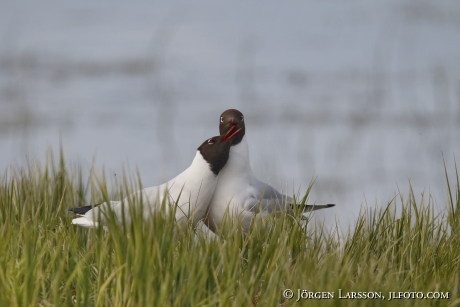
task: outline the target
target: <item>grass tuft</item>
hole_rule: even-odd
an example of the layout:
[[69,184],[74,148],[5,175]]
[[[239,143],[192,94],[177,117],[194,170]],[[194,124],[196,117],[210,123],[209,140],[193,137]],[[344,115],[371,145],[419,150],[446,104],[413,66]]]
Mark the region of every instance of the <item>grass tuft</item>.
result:
[[[357,218],[354,226],[344,233],[338,231],[339,227],[328,230],[309,221],[302,221],[300,212],[291,215],[284,212],[262,218],[252,224],[248,233],[243,233],[238,222],[226,218],[217,237],[191,228],[177,228],[173,217],[157,214],[147,221],[143,221],[141,212],[130,208],[134,223],[117,224],[113,217],[108,216],[108,233],[101,228],[89,230],[71,225],[72,214],[66,212],[69,208],[85,204],[86,196],[93,203],[107,201],[112,195],[118,200],[141,186],[139,180],[128,180],[126,176],[113,188],[108,189],[104,175],[98,179],[93,175],[84,181],[79,167],[69,167],[61,153],[57,159],[50,153],[45,164],[30,163],[24,168],[12,168],[5,173],[0,182],[0,306],[293,306],[297,305],[322,306],[414,306],[459,306],[460,258],[460,229],[459,225],[460,203],[460,185],[455,164],[456,184],[452,187],[445,167],[449,198],[446,210],[436,213],[431,197],[424,195],[418,203],[411,188],[406,197],[396,197],[383,209],[364,209]],[[405,299],[388,301],[389,292],[448,292],[449,299]],[[338,299],[340,288],[344,296],[348,292],[381,292],[385,299]],[[332,292],[334,299],[302,299],[297,303],[297,288],[313,292]],[[284,289],[293,289],[294,297],[289,300],[283,296]],[[298,198],[304,203],[308,194]]]

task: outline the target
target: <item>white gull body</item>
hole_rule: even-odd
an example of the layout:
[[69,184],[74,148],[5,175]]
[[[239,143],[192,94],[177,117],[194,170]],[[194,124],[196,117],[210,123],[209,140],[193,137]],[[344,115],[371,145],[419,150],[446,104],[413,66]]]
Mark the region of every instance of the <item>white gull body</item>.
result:
[[111,201],[110,204],[104,203],[88,211],[81,217],[72,220],[72,224],[90,228],[98,226],[97,222],[100,214],[101,221],[105,221],[105,212],[107,215],[108,205],[120,223],[125,219],[126,222],[131,222],[128,206],[130,202],[142,201],[142,214],[144,219],[148,219],[151,214],[160,209],[161,204],[165,201],[165,212],[168,214],[171,208],[170,204],[174,204],[177,206],[175,214],[176,222],[181,223],[186,222],[189,216],[193,218],[192,222],[194,225],[204,216],[209,202],[214,192],[217,182],[217,176],[210,170],[209,165],[203,158],[198,151],[190,167],[174,178],[169,181],[158,186],[146,188],[142,190],[135,192],[121,201]]

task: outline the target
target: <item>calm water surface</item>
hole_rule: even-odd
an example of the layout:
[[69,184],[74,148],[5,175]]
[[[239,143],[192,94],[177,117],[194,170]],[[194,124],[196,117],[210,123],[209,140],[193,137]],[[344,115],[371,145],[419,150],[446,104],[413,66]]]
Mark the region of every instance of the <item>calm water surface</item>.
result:
[[317,218],[346,223],[356,218],[361,206],[383,206],[400,191],[407,196],[410,181],[417,197],[432,195],[438,208],[446,207],[447,196],[442,153],[453,176],[454,155],[460,155],[460,1],[413,1],[318,1],[235,3],[188,3],[98,4],[88,1],[72,2],[36,1],[4,2],[0,11],[0,166],[2,172],[12,165],[24,165],[28,158],[43,160],[48,146],[57,151],[61,141],[68,161],[80,163],[86,171],[93,165],[113,176],[129,165],[132,175],[138,166],[144,186],[156,185],[180,172],[189,165],[199,144],[207,138],[218,134],[219,113],[229,108],[237,108],[245,114],[252,166],[258,177],[288,192],[305,190],[312,178],[317,177],[311,196],[311,201],[337,203],[336,208],[315,214]]

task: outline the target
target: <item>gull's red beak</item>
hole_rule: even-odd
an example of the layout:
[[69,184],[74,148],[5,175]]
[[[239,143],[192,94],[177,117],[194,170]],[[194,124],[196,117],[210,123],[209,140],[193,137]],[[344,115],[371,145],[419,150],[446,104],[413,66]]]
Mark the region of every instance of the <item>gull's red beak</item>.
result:
[[236,136],[242,129],[243,128],[237,129],[239,130],[233,131],[236,129],[236,125],[233,125],[229,130],[224,136],[221,140],[221,142],[223,142]]

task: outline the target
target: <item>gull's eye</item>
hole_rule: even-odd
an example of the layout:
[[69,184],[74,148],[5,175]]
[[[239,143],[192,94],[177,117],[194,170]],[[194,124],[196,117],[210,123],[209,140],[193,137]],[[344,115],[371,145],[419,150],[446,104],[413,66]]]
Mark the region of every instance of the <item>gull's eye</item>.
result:
[[241,116],[241,120],[244,121],[244,116]]
[[214,144],[215,143],[213,138],[211,138],[207,141],[208,143],[209,144]]
[[223,116],[220,117],[220,121],[222,124],[223,120]]

